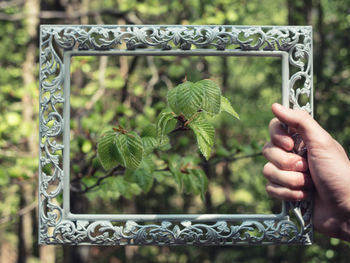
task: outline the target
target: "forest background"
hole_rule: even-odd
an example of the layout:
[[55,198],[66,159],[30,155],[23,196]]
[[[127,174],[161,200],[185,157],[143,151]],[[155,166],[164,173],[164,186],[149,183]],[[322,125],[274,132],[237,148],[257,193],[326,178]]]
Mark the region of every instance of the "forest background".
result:
[[[175,213],[206,212],[269,213],[278,211],[280,203],[271,199],[266,195],[261,170],[265,161],[261,156],[261,148],[268,139],[267,125],[271,118],[270,105],[276,101],[280,101],[280,63],[277,59],[259,58],[194,57],[188,58],[145,57],[141,59],[121,57],[77,57],[72,62],[71,127],[73,131],[71,143],[72,181],[72,207],[78,212],[100,213],[147,212],[170,212]],[[228,262],[347,262],[350,255],[349,244],[316,233],[313,246],[193,247],[103,247],[37,246],[38,127],[39,92],[38,88],[39,24],[193,24],[262,25],[312,25],[314,34],[314,57],[315,117],[350,153],[350,50],[350,0],[280,0],[204,0],[174,1],[148,0],[144,1],[128,0],[108,0],[103,2],[96,0],[10,0],[0,2],[0,241],[0,262]],[[166,171],[128,188],[120,175],[111,175],[102,180],[95,179],[105,174],[89,175],[90,159],[96,151],[96,137],[105,126],[121,123],[139,130],[165,106],[165,91],[179,84],[185,77],[194,81],[209,77],[217,82],[240,116],[241,120],[228,120],[224,117],[216,121],[216,138],[211,165],[205,171],[210,182],[203,201],[198,195],[180,188]],[[195,145],[195,139],[186,133],[177,136],[176,145],[177,153],[181,154]]]

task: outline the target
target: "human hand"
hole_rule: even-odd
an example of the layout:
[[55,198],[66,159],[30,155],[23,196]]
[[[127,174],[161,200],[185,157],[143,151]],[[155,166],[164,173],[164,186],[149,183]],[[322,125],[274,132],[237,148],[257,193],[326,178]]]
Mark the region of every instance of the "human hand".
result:
[[[288,109],[276,103],[272,105],[272,111],[277,118],[272,119],[269,126],[271,141],[264,146],[263,155],[270,161],[264,166],[263,174],[269,181],[265,188],[268,194],[274,197],[285,200],[306,200],[310,194],[310,190],[314,188],[313,195],[314,202],[313,213],[313,222],[315,230],[328,235],[350,241],[350,162],[342,146],[336,141],[305,111]],[[290,129],[301,135],[307,149],[307,159],[291,152],[294,146],[294,142],[291,136],[284,127],[283,123],[287,125]]]

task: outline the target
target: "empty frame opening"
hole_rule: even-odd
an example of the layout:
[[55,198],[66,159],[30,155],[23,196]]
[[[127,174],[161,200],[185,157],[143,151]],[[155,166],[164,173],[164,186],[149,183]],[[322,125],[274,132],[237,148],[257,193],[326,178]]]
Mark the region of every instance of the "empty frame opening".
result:
[[[114,56],[72,56],[70,64],[70,211],[76,214],[272,214],[281,213],[281,202],[269,198],[265,191],[265,180],[262,175],[262,170],[265,160],[260,154],[265,142],[269,140],[268,123],[272,117],[271,104],[282,100],[281,91],[282,84],[281,59],[277,57],[215,56],[193,56],[189,57],[169,56]],[[185,80],[195,82],[205,79],[210,79],[220,87],[223,96],[227,98],[240,117],[239,121],[225,112],[208,121],[215,127],[215,141],[209,159],[205,160],[198,147],[196,137],[191,130],[169,133],[169,145],[153,151],[142,157],[149,163],[143,165],[141,170],[132,176],[121,166],[107,170],[102,167],[97,151],[98,140],[104,133],[120,126],[127,131],[134,131],[140,135],[145,128],[151,124],[156,124],[160,112],[167,107],[167,92]],[[194,184],[199,184],[198,180],[191,180],[185,176],[194,176],[188,172],[188,168],[201,170],[208,179],[208,188],[202,195]],[[178,177],[170,167],[175,164],[182,174],[182,179]]]

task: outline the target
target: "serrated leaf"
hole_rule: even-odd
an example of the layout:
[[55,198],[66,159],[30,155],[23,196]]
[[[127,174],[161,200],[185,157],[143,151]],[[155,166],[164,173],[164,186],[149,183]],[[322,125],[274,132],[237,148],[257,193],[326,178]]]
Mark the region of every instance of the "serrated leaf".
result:
[[176,87],[168,91],[167,95],[167,99],[169,106],[174,113],[178,115],[182,112],[181,111],[178,106],[177,103],[177,95],[178,87]]
[[140,165],[142,158],[143,149],[141,137],[135,132],[130,132],[126,134],[121,134],[117,136],[116,143],[117,146],[119,151],[123,157],[124,159],[124,166],[127,168],[131,169],[135,169]]
[[143,191],[143,192],[148,193],[151,188],[153,184],[153,180],[154,180],[152,173],[150,173],[145,170],[138,170],[140,169],[136,170],[134,175],[136,178],[136,183],[140,186]]
[[127,188],[126,183],[123,177],[117,176],[119,177],[117,177],[113,180],[111,182],[113,189],[114,190],[121,194],[121,195],[125,195],[127,190]]
[[202,85],[195,85],[191,81],[186,81],[168,92],[168,102],[170,107],[177,115],[182,114],[188,119],[200,109],[203,101],[204,91]]
[[143,154],[146,156],[154,150],[158,145],[157,138],[157,134],[156,125],[152,124],[151,124],[147,126],[142,130],[141,134],[143,149]]
[[116,140],[119,133],[112,131],[108,131],[99,139],[97,147],[98,157],[104,169],[107,170],[111,169],[116,166],[120,164],[123,164],[123,159],[116,144]]
[[157,137],[159,140],[160,144],[163,144],[167,137],[166,135],[172,131],[175,128],[177,121],[174,117],[173,113],[168,109],[167,109],[163,111],[159,114],[159,115],[156,127],[156,131]]
[[189,124],[189,126],[193,131],[196,137],[198,146],[201,152],[206,159],[207,160],[209,159],[212,147],[213,147],[214,142],[215,130],[213,126],[201,115],[201,116],[196,119],[196,120]]
[[180,163],[180,156],[178,155],[171,155],[168,160],[168,164],[171,174],[173,177],[177,185],[179,190],[182,191],[183,187],[182,173],[181,172],[179,167]]
[[123,177],[118,176],[111,182],[112,186],[116,192],[120,193],[120,195],[121,195],[128,199],[131,199],[132,197],[141,193],[141,188],[135,183],[131,183],[127,181],[125,181]]
[[159,149],[161,151],[166,151],[170,150],[172,146],[171,147],[170,141],[168,136],[164,136],[163,141],[161,142],[158,141],[157,144],[158,142],[157,149]]
[[220,112],[221,96],[221,91],[219,87],[215,82],[208,79],[204,79],[195,83],[195,85],[199,85],[203,91],[203,99],[201,107],[201,109],[212,115],[216,115]]
[[233,108],[231,104],[228,99],[223,96],[221,96],[221,106],[220,110],[221,112],[224,111],[228,113],[238,119],[240,119],[238,114]]
[[195,178],[188,173],[182,173],[183,191],[187,193],[192,193],[197,194],[199,193],[195,192],[196,187],[194,179]]
[[154,178],[157,182],[161,182],[167,177],[169,177],[173,174],[169,171],[155,171],[153,174]]
[[146,126],[142,131],[140,135],[142,137],[152,137],[156,138],[157,136],[156,126],[155,124],[151,124],[147,126]]
[[146,156],[152,152],[157,146],[158,144],[157,139],[152,137],[142,137],[143,153]]
[[204,195],[207,190],[208,186],[208,179],[206,175],[203,170],[199,169],[192,169],[188,171],[190,172],[190,174],[194,177],[196,181],[195,184],[197,189],[196,190],[197,193],[201,195],[201,199],[203,200],[205,199],[205,195]]

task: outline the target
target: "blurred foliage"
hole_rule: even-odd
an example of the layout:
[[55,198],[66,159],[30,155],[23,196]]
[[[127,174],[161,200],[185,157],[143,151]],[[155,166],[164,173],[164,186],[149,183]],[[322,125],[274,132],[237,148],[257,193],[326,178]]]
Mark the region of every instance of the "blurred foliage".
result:
[[[261,156],[238,159],[245,156],[256,155],[268,139],[267,125],[272,117],[269,105],[280,100],[281,75],[280,62],[277,58],[229,57],[87,57],[79,56],[72,59],[71,70],[71,179],[72,183],[71,206],[74,212],[103,213],[262,213],[280,212],[280,203],[270,199],[265,192],[265,181],[260,173],[265,160]],[[49,0],[41,2],[41,11],[49,12],[53,10],[66,14],[67,18],[58,17],[56,13],[41,13],[40,23],[62,24],[66,23],[115,24],[177,24],[312,25],[314,29],[314,61],[315,117],[350,153],[350,95],[349,91],[350,77],[350,1],[316,0],[287,0],[283,1],[209,0],[172,1],[158,0],[107,0],[102,2],[97,0],[69,1]],[[37,154],[31,150],[31,143],[37,144],[38,84],[23,86],[23,68],[30,36],[23,18],[23,2],[14,0],[0,2],[0,118],[0,220],[10,218],[0,225],[1,246],[7,242],[15,246],[20,242],[20,226],[17,214],[22,202],[24,185],[37,186]],[[216,133],[214,146],[211,157],[207,163],[197,154],[187,158],[181,158],[186,151],[196,151],[195,137],[189,134],[169,136],[169,142],[174,149],[159,156],[148,154],[148,163],[142,163],[138,173],[110,176],[98,182],[99,178],[106,176],[97,158],[96,146],[99,135],[105,130],[109,130],[119,124],[130,130],[142,131],[151,123],[155,123],[158,115],[166,106],[166,95],[168,90],[181,83],[185,75],[189,80],[212,79],[222,87],[222,93],[231,103],[240,116],[240,122],[224,114],[213,120]],[[83,261],[78,249],[56,247],[56,262],[103,262],[327,262],[347,262],[350,255],[348,243],[316,234],[314,245],[306,247],[290,246],[238,247],[231,248],[213,247],[142,247],[126,248],[88,247],[88,259]],[[203,202],[198,195],[180,191],[178,184],[170,172],[164,168],[167,162],[172,167],[181,167],[189,163],[202,166],[209,183]],[[33,220],[32,232],[34,236],[30,258],[36,263],[39,259],[39,250],[36,244],[37,222]],[[38,80],[38,49],[32,67]],[[24,118],[29,110],[33,118]],[[155,165],[158,170],[151,174]]]

